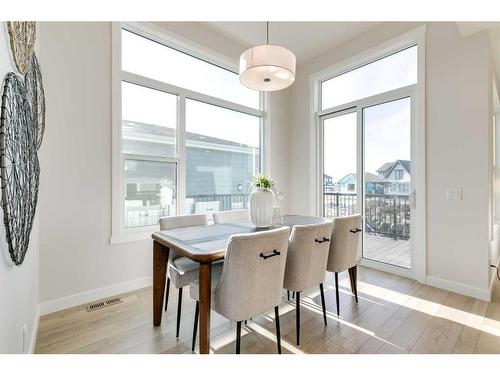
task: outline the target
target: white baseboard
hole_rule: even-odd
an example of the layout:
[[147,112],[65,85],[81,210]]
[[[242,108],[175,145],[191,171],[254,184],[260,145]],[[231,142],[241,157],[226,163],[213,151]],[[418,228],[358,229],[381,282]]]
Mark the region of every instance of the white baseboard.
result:
[[32,326],[32,330],[30,342],[28,350],[28,353],[33,354],[35,349],[36,342],[38,329],[40,314],[40,304],[38,304],[36,308],[36,310]]
[[40,315],[44,315],[91,302],[119,294],[150,286],[152,285],[152,276],[142,278],[121,283],[72,295],[64,297],[43,302],[40,303],[39,308]]
[[491,301],[491,294],[490,289],[484,289],[473,287],[469,285],[463,284],[456,282],[431,276],[426,276],[426,284],[435,287],[447,290],[482,300],[489,302]]

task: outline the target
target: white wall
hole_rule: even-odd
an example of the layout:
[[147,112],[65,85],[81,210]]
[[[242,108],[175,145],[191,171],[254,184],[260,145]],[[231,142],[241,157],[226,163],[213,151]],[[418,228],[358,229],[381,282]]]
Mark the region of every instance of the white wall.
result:
[[[489,290],[489,245],[491,224],[490,220],[491,204],[490,200],[491,172],[490,168],[491,112],[491,87],[489,39],[486,31],[463,39],[454,24],[431,23],[429,27],[427,41],[427,198],[427,227],[428,239],[427,268],[428,276],[483,290]],[[463,187],[463,201],[447,201],[445,195],[446,187]]]
[[[5,238],[5,229],[2,221],[0,225],[0,345],[0,353],[26,353],[31,351],[34,346],[38,321],[37,311],[39,292],[38,283],[39,269],[38,265],[39,259],[39,248],[38,233],[39,225],[38,217],[36,217],[31,235],[29,247],[23,264],[19,267],[15,266],[11,261]],[[16,71],[10,59],[10,49],[8,45],[8,37],[3,24],[0,28],[0,75],[2,82],[7,72]],[[26,341],[23,349],[23,328],[26,324]],[[3,212],[0,212],[3,218]]]
[[[47,99],[47,126],[41,157],[44,166],[41,177],[40,256],[40,297],[43,312],[52,311],[76,304],[83,303],[129,289],[133,289],[150,283],[152,271],[151,244],[149,240],[110,245],[111,223],[111,23],[59,23],[43,22],[41,26],[41,62],[44,69],[44,80]],[[237,58],[241,48],[198,24],[177,22],[157,24],[199,44],[203,45],[231,58]],[[283,186],[288,186],[287,147],[281,142],[289,136],[286,127],[287,116],[282,110],[272,113],[271,146],[273,150],[271,173]],[[289,98],[283,93],[270,98],[280,105],[285,104]]]
[[[489,113],[490,91],[490,55],[487,32],[476,34],[464,39],[460,35],[455,23],[429,23],[427,27],[426,44],[426,123],[427,255],[427,282],[467,294],[488,299],[489,285],[488,251],[490,234],[490,209],[489,184],[491,177],[489,167],[491,130]],[[314,213],[315,205],[313,194],[305,195],[303,180],[316,178],[310,168],[310,127],[309,79],[310,75],[387,41],[419,25],[415,23],[385,23],[308,62],[297,70],[297,80],[292,89],[292,159],[293,169],[301,172],[291,174],[291,185],[293,189],[291,200],[291,211],[299,213]],[[446,201],[446,187],[462,187],[464,199],[460,201]]]

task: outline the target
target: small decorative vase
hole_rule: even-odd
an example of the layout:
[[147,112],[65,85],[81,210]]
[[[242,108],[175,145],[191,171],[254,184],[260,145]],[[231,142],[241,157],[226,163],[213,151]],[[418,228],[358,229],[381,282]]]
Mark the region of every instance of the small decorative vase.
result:
[[273,217],[273,209],[274,193],[270,190],[263,188],[254,188],[251,193],[249,198],[250,216],[252,223],[258,228],[266,228],[271,226]]

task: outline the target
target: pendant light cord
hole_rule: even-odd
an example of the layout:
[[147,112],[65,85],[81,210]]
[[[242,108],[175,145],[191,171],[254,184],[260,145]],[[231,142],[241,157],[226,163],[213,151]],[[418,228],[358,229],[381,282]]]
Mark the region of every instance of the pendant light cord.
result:
[[269,44],[269,23],[267,20],[266,25],[266,44]]

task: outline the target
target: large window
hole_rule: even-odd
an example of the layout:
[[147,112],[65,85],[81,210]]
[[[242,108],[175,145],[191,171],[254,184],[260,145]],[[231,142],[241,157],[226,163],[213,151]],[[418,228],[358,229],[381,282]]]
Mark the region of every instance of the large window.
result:
[[193,100],[187,100],[186,107],[186,205],[188,213],[198,213],[247,208],[249,186],[252,176],[260,171],[260,121],[259,117],[254,116]]
[[245,208],[247,204],[251,177],[262,170],[263,151],[262,147],[264,116],[262,93],[248,89],[239,83],[238,76],[228,63],[215,60],[207,54],[149,30],[138,29],[135,25],[115,25],[114,33],[115,53],[121,63],[114,66],[120,73],[114,83],[121,88],[115,91],[119,98],[117,107],[121,109],[114,124],[119,131],[114,132],[120,146],[116,148],[114,168],[120,170],[114,173],[114,212],[113,237],[128,230],[157,226],[159,217],[179,214],[208,212]]

